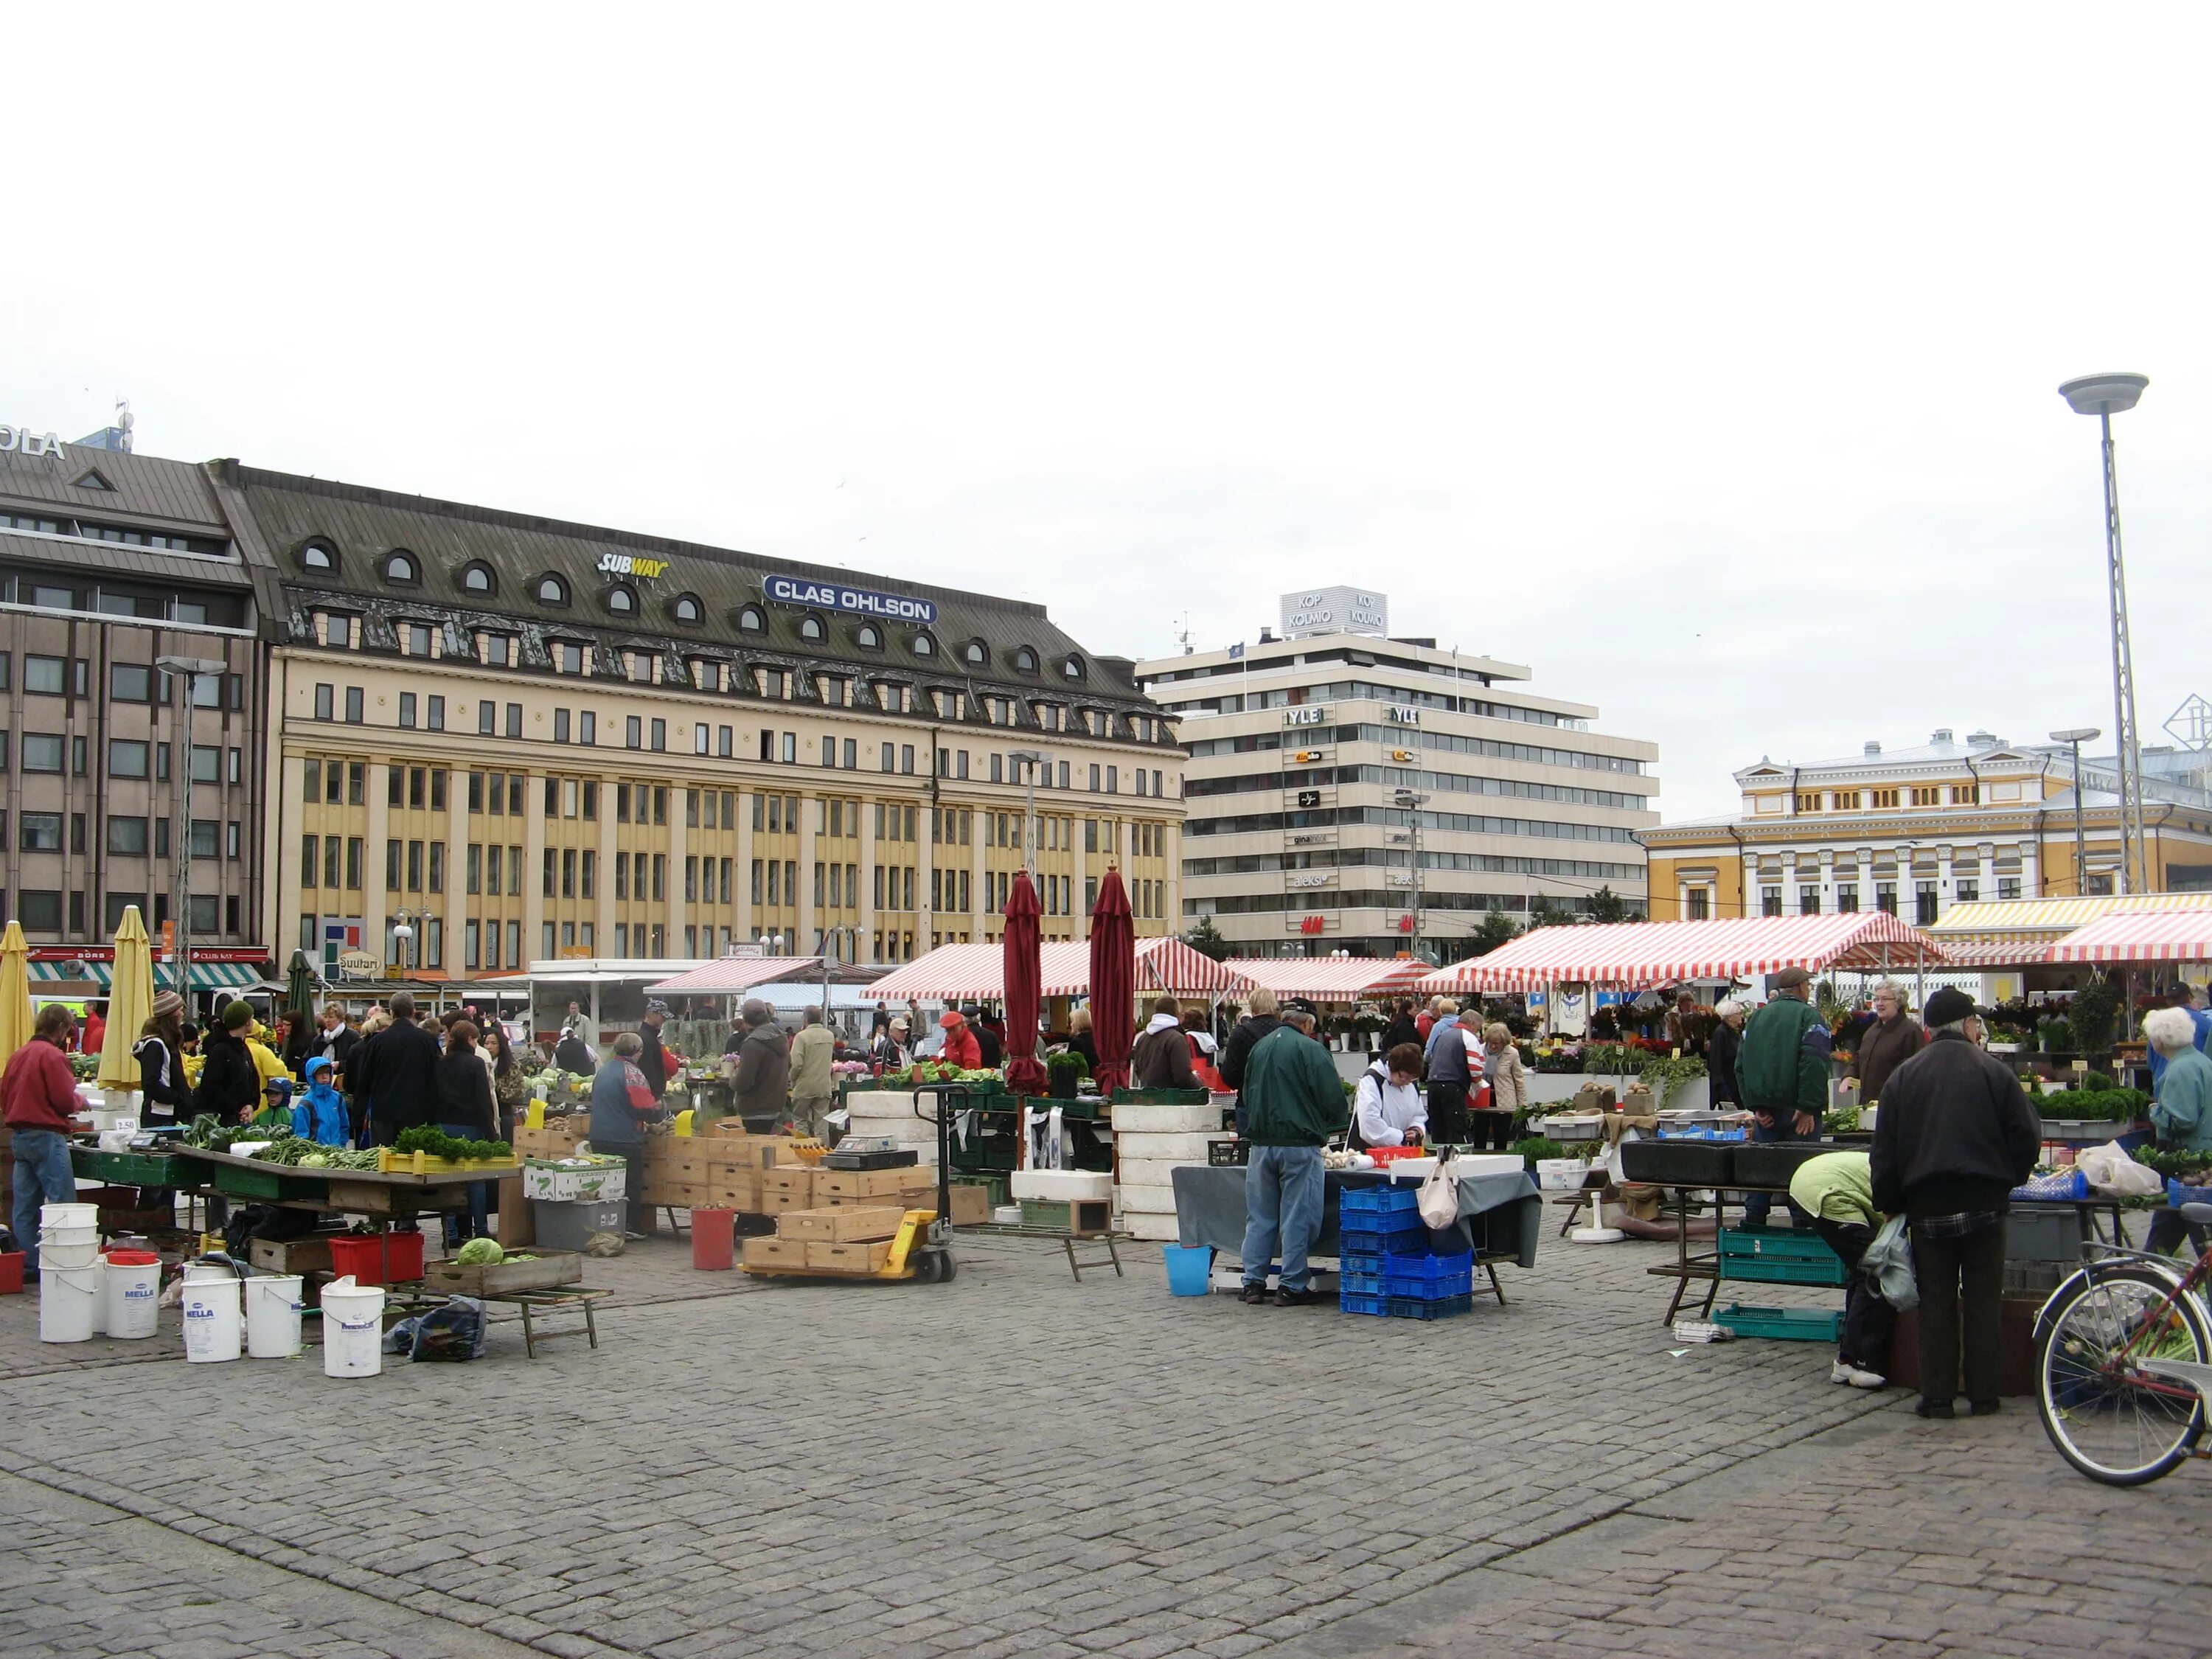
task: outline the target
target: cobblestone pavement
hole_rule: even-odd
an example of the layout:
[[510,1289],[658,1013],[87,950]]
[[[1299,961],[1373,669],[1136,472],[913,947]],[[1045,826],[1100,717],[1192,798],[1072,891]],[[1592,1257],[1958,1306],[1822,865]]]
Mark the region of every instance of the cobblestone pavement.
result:
[[39,1347],[29,1299],[0,1298],[0,1399],[14,1427],[1,1449],[0,1524],[37,1539],[0,1576],[0,1652],[646,1655],[1281,1655],[1286,1659],[1389,1652],[1936,1654],[2191,1651],[2211,1626],[2200,1540],[2212,1532],[2212,1473],[2195,1465],[2141,1492],[2112,1492],[2075,1476],[2046,1446],[2032,1413],[1925,1425],[1900,1391],[1871,1396],[1827,1384],[1823,1348],[1749,1341],[1679,1353],[1659,1320],[1666,1286],[1642,1273],[1665,1246],[1570,1247],[1548,1237],[1534,1273],[1505,1272],[1510,1305],[1431,1325],[1168,1297],[1157,1251],[1127,1248],[1131,1276],[1071,1279],[1058,1249],[1034,1240],[973,1239],[950,1286],[781,1283],[691,1274],[682,1247],[658,1242],[624,1259],[599,1352],[565,1343],[527,1364],[510,1328],[471,1366],[398,1366],[373,1381],[331,1382],[313,1360],[188,1368],[178,1358]]

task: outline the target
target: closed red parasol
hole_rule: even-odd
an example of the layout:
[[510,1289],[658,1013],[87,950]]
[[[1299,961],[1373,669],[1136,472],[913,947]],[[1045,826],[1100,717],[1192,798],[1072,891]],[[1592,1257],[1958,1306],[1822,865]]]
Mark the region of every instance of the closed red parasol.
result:
[[1096,1076],[1098,1091],[1110,1098],[1112,1090],[1127,1085],[1133,1036],[1135,961],[1131,908],[1118,870],[1107,870],[1092,913],[1090,935],[1092,1034],[1098,1057]]
[[1037,1054],[1042,975],[1041,960],[1040,905],[1028,872],[1015,872],[1005,912],[1006,923],[1002,943],[1007,1086],[1016,1096],[1040,1096],[1045,1094],[1048,1076]]

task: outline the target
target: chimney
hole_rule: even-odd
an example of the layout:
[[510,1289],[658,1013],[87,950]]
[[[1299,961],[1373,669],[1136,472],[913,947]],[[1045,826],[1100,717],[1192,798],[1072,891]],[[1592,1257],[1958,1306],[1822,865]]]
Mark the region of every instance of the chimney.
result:
[[1869,740],[1865,743],[1863,748],[1864,755],[1870,757],[1879,756],[1881,752],[1881,744],[1877,740]]
[[1981,749],[2002,746],[2002,742],[1995,734],[1985,729],[1969,733],[1966,742],[1971,749]]
[[1953,727],[1936,728],[1931,738],[1931,744],[1937,745],[1950,744],[1954,739]]
[[1261,625],[1259,633],[1259,643],[1264,643],[1273,642],[1273,637],[1268,626]]

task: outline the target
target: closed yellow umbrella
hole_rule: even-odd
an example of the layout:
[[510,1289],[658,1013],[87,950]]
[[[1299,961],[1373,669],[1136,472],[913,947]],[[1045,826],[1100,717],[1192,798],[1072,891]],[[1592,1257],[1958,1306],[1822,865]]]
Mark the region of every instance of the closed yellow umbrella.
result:
[[153,976],[149,939],[137,906],[127,906],[115,937],[112,981],[98,1079],[104,1089],[137,1089],[141,1082],[139,1068],[131,1051],[150,1012],[153,993]]
[[7,1061],[29,1041],[33,1029],[33,1016],[28,988],[27,944],[19,923],[10,919],[0,940],[0,1071],[3,1071]]

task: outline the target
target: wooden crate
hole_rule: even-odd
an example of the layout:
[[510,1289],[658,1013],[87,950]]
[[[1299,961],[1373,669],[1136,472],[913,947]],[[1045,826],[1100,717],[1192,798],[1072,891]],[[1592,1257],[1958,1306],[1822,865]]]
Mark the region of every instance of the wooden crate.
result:
[[896,1206],[849,1209],[815,1209],[786,1212],[777,1218],[778,1237],[832,1243],[864,1242],[890,1238],[897,1231],[906,1212]]
[[807,1265],[807,1243],[804,1241],[762,1237],[743,1240],[742,1261],[744,1266],[754,1268],[803,1267]]
[[933,1186],[933,1175],[916,1165],[908,1167],[863,1170],[820,1170],[815,1173],[815,1190],[824,1197],[890,1197],[923,1185]]
[[1108,1200],[1081,1200],[1068,1201],[1024,1200],[1021,1201],[1023,1225],[1067,1232],[1078,1237],[1097,1236],[1111,1231],[1111,1202]]
[[467,1186],[459,1183],[427,1188],[401,1187],[377,1182],[349,1182],[333,1178],[328,1184],[330,1206],[337,1212],[368,1215],[404,1215],[467,1207]]
[[755,1212],[774,1216],[813,1207],[808,1196],[805,1192],[764,1189],[760,1194],[758,1210]]
[[649,1175],[645,1183],[645,1201],[649,1206],[687,1208],[704,1207],[715,1203],[712,1186],[704,1181],[690,1182],[657,1179]]
[[887,1264],[891,1246],[889,1242],[847,1243],[810,1242],[805,1244],[805,1266],[814,1269],[865,1273],[880,1272]]
[[333,1273],[331,1251],[331,1235],[314,1235],[290,1240],[253,1239],[249,1249],[252,1266],[275,1273]]
[[581,1282],[584,1256],[573,1252],[544,1252],[526,1261],[504,1261],[495,1264],[464,1265],[448,1259],[428,1264],[425,1272],[425,1288],[460,1294],[483,1296]]
[[[763,1194],[772,1192],[793,1194],[811,1201],[816,1192],[817,1172],[802,1166],[767,1168],[760,1170],[759,1183]],[[807,1207],[803,1204],[796,1207]]]
[[759,1212],[761,1190],[757,1174],[750,1170],[714,1169],[711,1170],[707,1186],[713,1204],[749,1213]]

